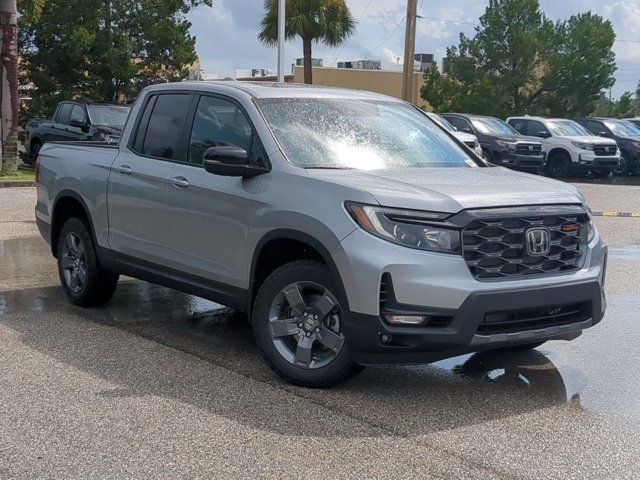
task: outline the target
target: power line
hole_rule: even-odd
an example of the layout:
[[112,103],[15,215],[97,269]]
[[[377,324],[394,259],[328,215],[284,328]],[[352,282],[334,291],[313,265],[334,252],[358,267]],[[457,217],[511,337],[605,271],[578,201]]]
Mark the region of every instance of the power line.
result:
[[[343,44],[340,50],[334,59],[329,69],[325,74],[321,82],[322,86],[328,75],[333,68],[337,60],[341,54],[348,42],[348,38]],[[367,11],[372,4],[373,0],[369,0],[369,1],[361,15],[357,21],[355,27],[357,27],[364,17]]]
[[375,47],[368,51],[364,58],[367,59],[371,53],[375,51],[393,35],[398,29],[406,20],[406,17],[403,17],[402,19],[390,33],[380,42]]

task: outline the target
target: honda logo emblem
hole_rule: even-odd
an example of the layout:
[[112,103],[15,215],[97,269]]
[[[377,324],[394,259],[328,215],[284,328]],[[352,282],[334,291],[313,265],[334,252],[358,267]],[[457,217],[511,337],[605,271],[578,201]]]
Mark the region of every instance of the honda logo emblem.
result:
[[527,251],[530,256],[543,256],[548,254],[550,249],[550,234],[548,229],[544,228],[533,228],[526,231],[526,241]]

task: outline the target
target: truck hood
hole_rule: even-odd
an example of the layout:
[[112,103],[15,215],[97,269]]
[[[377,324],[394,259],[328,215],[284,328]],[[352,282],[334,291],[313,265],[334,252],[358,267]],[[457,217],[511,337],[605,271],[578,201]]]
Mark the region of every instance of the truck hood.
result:
[[574,142],[584,143],[596,145],[596,144],[601,145],[617,145],[616,141],[609,138],[602,137],[598,136],[565,136],[564,138]]
[[500,167],[489,167],[485,168],[413,168],[364,171],[360,170],[335,170],[307,169],[308,174],[315,178],[357,189],[368,193],[380,204],[384,206],[411,209],[455,213],[464,209],[494,207],[548,204],[576,204],[584,202],[584,198],[576,188],[563,182],[510,170]]

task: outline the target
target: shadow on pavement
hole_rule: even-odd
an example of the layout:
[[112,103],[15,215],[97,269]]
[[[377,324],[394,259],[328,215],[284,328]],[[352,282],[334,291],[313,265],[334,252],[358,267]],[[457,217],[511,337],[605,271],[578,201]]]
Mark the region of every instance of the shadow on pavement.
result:
[[[58,286],[0,292],[0,323],[19,333],[24,344],[58,361],[111,382],[118,387],[95,393],[104,397],[161,396],[188,403],[252,427],[297,436],[418,435],[485,422],[568,403],[563,376],[551,361],[540,351],[519,353],[493,352],[463,356],[426,366],[369,368],[349,382],[330,390],[309,390],[284,384],[265,366],[256,349],[247,322],[231,310],[201,299],[139,281],[122,281],[111,303],[104,308],[88,310],[69,305]],[[367,428],[354,428],[353,422],[338,426],[325,424],[321,418],[325,408],[365,423]],[[158,342],[191,355],[186,357],[159,347]],[[313,421],[306,418],[310,407]],[[273,395],[283,400],[273,402]],[[141,337],[156,343],[140,341]]]

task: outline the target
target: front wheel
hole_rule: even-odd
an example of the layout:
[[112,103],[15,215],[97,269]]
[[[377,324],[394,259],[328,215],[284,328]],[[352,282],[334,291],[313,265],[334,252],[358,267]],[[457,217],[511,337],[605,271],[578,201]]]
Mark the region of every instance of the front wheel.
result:
[[617,176],[625,176],[629,174],[631,169],[631,160],[627,154],[623,154],[620,158],[617,166],[614,168],[613,173]]
[[283,378],[291,383],[308,387],[328,387],[341,382],[357,374],[363,368],[352,361],[342,328],[344,315],[331,273],[323,264],[311,261],[296,261],[284,265],[273,272],[261,286],[254,302],[252,325],[255,339],[268,365]]
[[114,293],[117,285],[118,275],[105,270],[99,265],[94,244],[90,231],[81,219],[73,217],[65,222],[58,238],[58,246],[57,255],[59,275],[63,290],[69,300],[76,305],[87,307],[98,306],[103,304],[110,300]]
[[563,153],[557,153],[550,158],[547,163],[546,169],[547,173],[550,177],[557,178],[564,178],[569,176],[571,172],[571,159],[567,154]]

